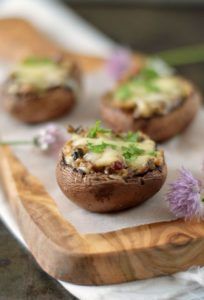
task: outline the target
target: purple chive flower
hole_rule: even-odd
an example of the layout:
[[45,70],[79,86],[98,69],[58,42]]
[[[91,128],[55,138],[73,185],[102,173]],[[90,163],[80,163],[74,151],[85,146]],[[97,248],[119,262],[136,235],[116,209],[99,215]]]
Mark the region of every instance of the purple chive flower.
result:
[[195,178],[189,170],[183,168],[180,170],[180,174],[179,178],[170,184],[169,190],[167,193],[167,200],[171,211],[175,216],[187,219],[191,219],[195,217],[199,219],[203,218],[203,205],[202,201],[201,192],[202,188],[201,181]]
[[38,148],[43,152],[50,154],[56,155],[59,151],[62,146],[63,146],[67,139],[66,138],[65,132],[62,127],[59,126],[54,124],[48,124],[46,127],[42,128],[39,132],[33,139],[27,140],[18,140],[4,141],[0,141],[0,146],[5,145],[11,145],[15,146],[26,145],[33,145]]
[[65,142],[66,141],[65,134],[62,128],[57,125],[53,124],[48,124],[45,128],[41,129],[38,134],[34,137],[33,142],[34,140],[34,145],[44,152],[48,152],[52,154],[57,154]]
[[131,52],[127,49],[123,48],[120,48],[116,50],[107,61],[106,65],[106,69],[108,73],[113,79],[117,80],[121,79],[121,78],[125,72],[129,69],[132,63],[132,56]]

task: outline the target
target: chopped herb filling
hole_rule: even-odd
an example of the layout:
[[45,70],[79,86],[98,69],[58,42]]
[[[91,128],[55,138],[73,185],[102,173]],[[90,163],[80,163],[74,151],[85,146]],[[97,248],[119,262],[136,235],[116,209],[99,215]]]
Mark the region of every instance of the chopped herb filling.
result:
[[117,134],[108,129],[101,127],[100,121],[97,121],[94,126],[87,130],[81,128],[80,131],[72,129],[71,131],[72,135],[71,139],[68,141],[63,150],[65,161],[75,169],[83,169],[84,173],[98,172],[102,172],[106,174],[113,173],[123,176],[127,176],[132,172],[138,174],[151,170],[163,164],[163,152],[156,149],[156,143],[140,132],[132,132]]

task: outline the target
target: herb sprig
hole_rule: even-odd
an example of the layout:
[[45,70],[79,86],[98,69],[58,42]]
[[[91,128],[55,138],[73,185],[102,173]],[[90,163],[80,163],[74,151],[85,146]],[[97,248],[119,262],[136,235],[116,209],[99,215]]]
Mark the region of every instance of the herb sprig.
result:
[[156,85],[155,80],[159,78],[160,76],[159,72],[152,66],[147,64],[140,72],[140,73],[132,78],[131,81],[120,86],[117,90],[115,94],[116,98],[122,101],[125,101],[134,96],[135,88],[139,87],[143,87],[147,92],[159,92],[160,90],[158,86]]
[[157,155],[157,151],[156,150],[152,150],[147,152],[148,155],[156,157]]
[[[108,148],[117,149],[119,146],[119,150],[122,152],[122,156],[123,156],[125,160],[130,161],[134,159],[137,159],[138,156],[146,154],[153,156],[156,156],[157,153],[154,150],[147,152],[143,149],[139,148],[137,144],[139,140],[140,135],[139,132],[132,132],[130,131],[122,135],[123,140],[127,142],[127,146],[120,146],[102,141],[102,142],[98,144],[92,143],[90,140],[87,144],[88,150],[94,153],[103,153],[107,147]],[[97,134],[100,133],[111,133],[112,131],[108,129],[101,127],[101,123],[100,121],[96,121],[95,125],[91,128],[90,128],[88,132],[87,137],[92,139],[97,138]]]
[[147,66],[143,68],[140,73],[137,77],[137,79],[150,80],[151,80],[155,79],[159,77],[159,73],[153,68],[149,66]]
[[127,147],[122,147],[123,152],[122,154],[126,160],[131,160],[136,158],[136,157],[141,155],[145,153],[145,150],[139,148],[135,145],[133,144],[131,144]]
[[97,153],[101,153],[108,147],[113,148],[111,149],[116,149],[116,145],[111,144],[103,142],[100,144],[94,144],[89,142],[87,145],[89,150],[92,152]]
[[130,131],[124,136],[124,140],[130,142],[138,142],[139,134],[138,132],[134,132]]
[[93,127],[89,129],[89,131],[87,135],[90,138],[95,138],[97,137],[97,133],[111,133],[111,130],[103,128],[102,126],[101,128],[101,121],[98,120]]

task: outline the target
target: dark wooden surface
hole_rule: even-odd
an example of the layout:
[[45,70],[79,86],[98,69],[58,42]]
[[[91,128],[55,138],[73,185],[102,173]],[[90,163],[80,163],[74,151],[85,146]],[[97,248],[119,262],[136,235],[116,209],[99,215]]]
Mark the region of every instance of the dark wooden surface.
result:
[[56,281],[50,277],[40,269],[33,259],[31,255],[14,239],[10,233],[0,221],[0,300],[71,300],[77,299],[70,294]]
[[79,14],[106,34],[116,41],[124,45],[131,46],[132,48],[143,52],[152,53],[176,47],[196,44],[204,42],[203,36],[204,32],[204,6],[200,7],[194,6],[190,7],[182,6],[172,6],[168,7],[156,5],[144,5],[142,6],[136,3],[131,5],[111,5],[111,0],[109,4],[91,4],[93,5],[77,4],[71,3],[72,8]]

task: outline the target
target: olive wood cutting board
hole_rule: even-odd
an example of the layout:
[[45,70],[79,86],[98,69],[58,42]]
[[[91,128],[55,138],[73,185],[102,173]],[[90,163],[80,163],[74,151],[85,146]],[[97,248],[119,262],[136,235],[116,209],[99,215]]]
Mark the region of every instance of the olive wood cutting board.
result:
[[[18,223],[20,229],[29,249],[40,266],[49,274],[58,279],[78,284],[91,285],[98,285],[118,283],[170,274],[187,269],[194,265],[204,265],[204,222],[177,220],[169,222],[163,222],[128,228],[111,232],[98,234],[80,234],[60,213],[54,201],[45,189],[39,180],[30,174],[8,146],[0,146],[0,178],[10,206]],[[2,19],[0,23],[0,55],[2,59],[14,60],[19,59],[28,54],[43,55],[58,53],[64,51],[40,33],[31,25],[25,21],[18,19]],[[100,58],[95,58],[66,53],[67,56],[75,58],[81,63],[85,71],[101,66],[103,62]]]
[[143,279],[170,274],[183,270],[185,270],[194,265],[204,265],[204,222],[186,222],[182,220],[178,220],[169,222],[163,222],[124,229],[106,233],[96,234],[80,234],[60,213],[55,203],[38,179],[31,175],[7,146],[0,146],[0,175],[7,198],[29,249],[41,267],[49,274],[58,279],[78,284],[91,285],[100,285],[126,282],[139,279]]

